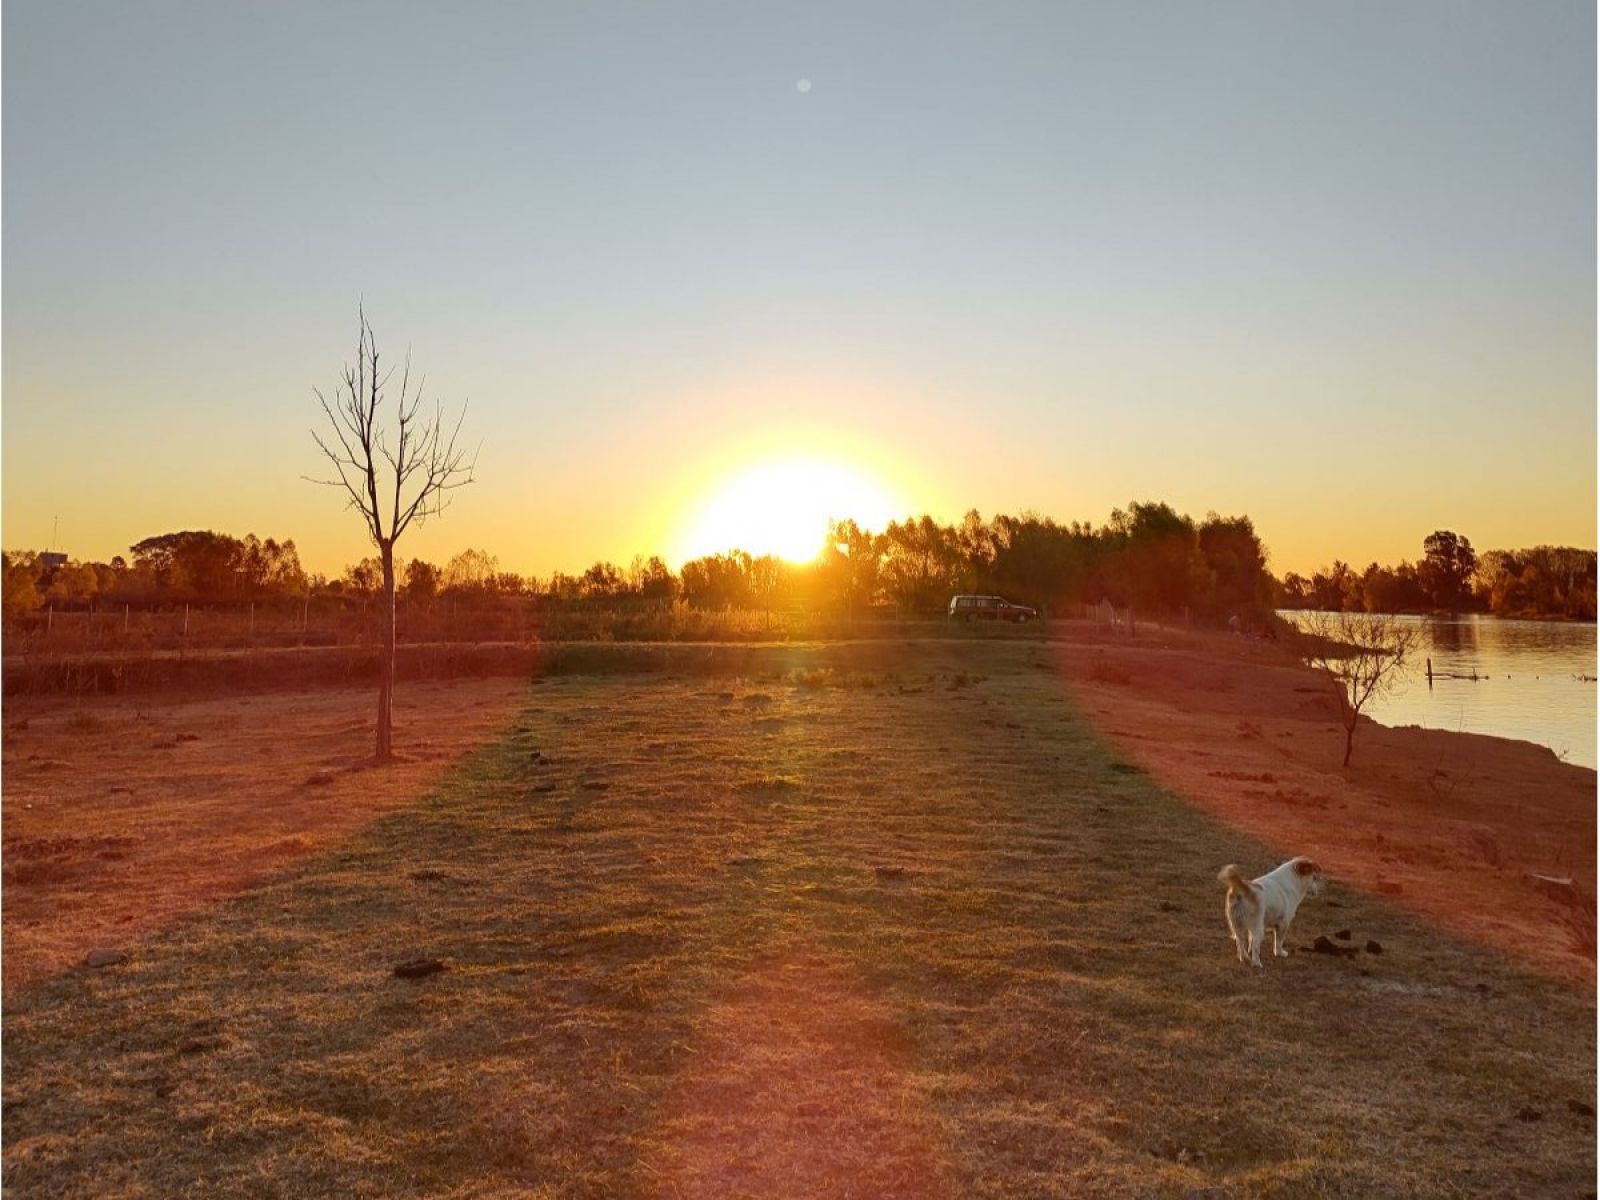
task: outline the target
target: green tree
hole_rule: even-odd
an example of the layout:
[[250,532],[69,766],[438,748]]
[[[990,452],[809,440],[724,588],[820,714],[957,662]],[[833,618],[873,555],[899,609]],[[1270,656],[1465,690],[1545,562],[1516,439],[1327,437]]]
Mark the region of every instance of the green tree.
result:
[[669,605],[678,593],[678,582],[664,561],[659,556],[652,556],[647,560],[636,557],[630,569],[630,582],[633,589],[642,600],[653,605]]
[[941,526],[929,515],[889,524],[883,535],[884,554],[881,571],[884,591],[902,612],[929,612],[943,609],[952,593],[960,589],[964,559],[955,530]]
[[1194,598],[1200,607],[1214,617],[1223,619],[1240,613],[1264,616],[1271,605],[1272,580],[1267,568],[1267,554],[1248,516],[1222,517],[1213,512],[1197,528],[1198,549],[1210,576],[1209,595]]
[[442,573],[436,565],[420,559],[412,559],[405,567],[403,593],[408,604],[426,607],[436,599],[440,590]]
[[870,605],[876,598],[879,589],[881,560],[884,550],[884,537],[861,529],[853,519],[830,521],[828,538],[819,559],[817,570],[825,591],[852,621],[858,608]]
[[98,593],[99,578],[92,564],[70,562],[57,568],[53,573],[45,593],[46,600],[53,605],[65,607],[89,604]]
[[3,616],[7,623],[36,610],[44,602],[38,585],[40,572],[36,554],[28,552],[1,554],[0,596],[3,600]]
[[1430,602],[1437,608],[1455,612],[1466,606],[1470,596],[1468,584],[1477,566],[1477,557],[1468,539],[1450,531],[1436,531],[1424,539],[1424,558],[1420,567],[1420,574]]
[[482,550],[467,549],[454,556],[445,567],[444,574],[445,590],[459,595],[472,596],[483,596],[493,592],[498,573],[498,559]]

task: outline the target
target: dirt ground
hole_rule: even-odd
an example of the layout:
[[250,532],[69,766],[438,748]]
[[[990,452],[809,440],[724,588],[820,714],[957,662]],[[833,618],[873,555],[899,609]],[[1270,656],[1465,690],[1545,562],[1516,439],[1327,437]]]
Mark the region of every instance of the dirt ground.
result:
[[7,996],[49,974],[80,964],[90,949],[123,947],[216,900],[236,893],[425,791],[449,764],[503,728],[528,692],[526,680],[500,678],[414,684],[397,690],[396,721],[401,760],[380,770],[369,766],[376,694],[370,687],[183,699],[155,696],[71,700],[15,697],[5,701],[3,744],[4,989]]
[[[538,681],[499,735],[399,807],[142,939],[124,939],[125,963],[44,976],[6,996],[4,1182],[8,1196],[870,1197],[1580,1195],[1592,1190],[1595,1155],[1594,989],[1422,913],[1414,864],[1384,864],[1405,886],[1398,895],[1365,890],[1333,841],[1333,886],[1301,911],[1290,957],[1254,971],[1235,961],[1222,918],[1217,865],[1276,861],[1274,800],[1216,817],[1128,753],[1176,701],[1141,695],[1137,678],[1190,656],[1202,691],[1207,657],[1195,646],[1160,649],[981,640],[879,647],[848,669],[851,649],[741,657],[739,674],[565,675]],[[1230,756],[1195,777],[1213,797],[1280,785],[1210,776],[1248,769]],[[1281,731],[1242,713],[1229,729],[1242,746]],[[394,977],[395,964],[435,957],[448,969],[419,981]],[[1332,737],[1311,711],[1278,742]],[[1196,747],[1221,755],[1216,711]],[[1310,953],[1318,935],[1350,953]]]
[[[1573,879],[1592,914],[1596,868],[1596,773],[1561,761],[1545,747],[1486,736],[1361,723],[1350,769],[1342,769],[1343,735],[1328,685],[1275,645],[1236,638],[1157,633],[1143,641],[1053,642],[1057,659],[1095,723],[1155,778],[1192,803],[1273,847],[1279,858],[1311,854],[1341,883],[1384,895],[1458,933],[1498,948],[1541,970],[1594,984],[1595,960],[1573,952],[1572,904],[1533,885],[1530,874]],[[1256,874],[1276,862],[1242,863]]]

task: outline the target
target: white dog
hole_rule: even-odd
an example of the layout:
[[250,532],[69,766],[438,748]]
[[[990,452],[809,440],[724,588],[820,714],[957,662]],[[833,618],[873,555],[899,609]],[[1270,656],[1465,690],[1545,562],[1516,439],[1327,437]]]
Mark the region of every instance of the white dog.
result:
[[1260,955],[1266,928],[1274,931],[1274,955],[1288,958],[1287,936],[1298,908],[1306,896],[1320,894],[1324,886],[1320,867],[1308,857],[1298,856],[1253,881],[1245,879],[1237,866],[1229,864],[1217,876],[1226,885],[1225,914],[1240,960],[1262,968]]

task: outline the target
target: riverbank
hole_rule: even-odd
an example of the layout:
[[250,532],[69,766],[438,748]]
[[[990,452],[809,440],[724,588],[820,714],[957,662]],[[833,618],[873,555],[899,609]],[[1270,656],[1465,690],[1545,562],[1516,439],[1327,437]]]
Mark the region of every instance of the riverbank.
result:
[[[1284,857],[1304,853],[1319,859],[1338,883],[1378,894],[1544,972],[1592,983],[1595,879],[1596,772],[1564,762],[1544,746],[1492,736],[1361,722],[1351,768],[1341,769],[1343,738],[1331,685],[1278,646],[1234,638],[1165,632],[1140,642],[1053,642],[1058,663],[1096,725],[1159,781],[1199,808],[1269,844]],[[1256,871],[1275,864],[1243,864]]]

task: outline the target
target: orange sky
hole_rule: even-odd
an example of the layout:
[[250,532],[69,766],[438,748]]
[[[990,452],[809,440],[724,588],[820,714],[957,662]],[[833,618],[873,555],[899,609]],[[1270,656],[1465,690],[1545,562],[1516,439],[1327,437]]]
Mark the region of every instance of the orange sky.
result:
[[[1133,498],[1253,517],[1279,571],[1416,556],[1434,528],[1457,529],[1480,548],[1595,543],[1595,16],[1592,6],[1418,1],[1402,6],[1114,5],[920,11],[913,22],[886,8],[601,9],[553,6],[391,9],[299,4],[162,9],[87,0],[69,5],[10,5],[5,12],[4,546],[45,548],[104,559],[155,533],[194,527],[295,538],[310,569],[332,572],[365,552],[358,522],[300,476],[317,473],[312,386],[330,387],[352,350],[359,300],[393,361],[408,345],[445,401],[472,400],[465,428],[482,443],[478,483],[401,551],[442,561],[466,546],[488,549],[510,570],[541,573],[683,547],[688,525],[728,478],[770,459],[834,460],[912,512],[1022,511],[1097,522]],[[354,43],[382,63],[427,61],[426,72],[350,73],[343,53]],[[348,179],[352,128],[372,169]]]

